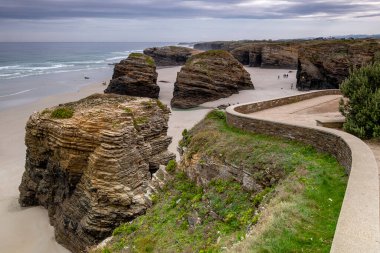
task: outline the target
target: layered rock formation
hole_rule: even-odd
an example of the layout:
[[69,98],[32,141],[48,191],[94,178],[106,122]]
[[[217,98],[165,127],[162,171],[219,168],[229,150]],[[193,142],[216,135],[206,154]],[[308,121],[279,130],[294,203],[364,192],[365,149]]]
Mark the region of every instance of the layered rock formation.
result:
[[[271,45],[267,45],[263,46],[261,53],[261,57],[262,61],[261,63],[261,67],[266,68],[279,68],[292,69],[296,69],[298,65],[298,47],[293,45],[278,45],[275,44]],[[252,59],[252,57],[249,58]]]
[[148,48],[144,50],[144,54],[145,54],[152,57],[157,65],[158,66],[175,66],[184,65],[187,60],[193,55],[200,53],[202,51],[191,49],[191,48],[172,46],[169,46],[165,47],[160,47]]
[[115,65],[113,75],[109,85],[104,92],[107,93],[112,93],[124,95],[137,96],[143,97],[158,98],[160,89],[157,83],[157,75],[156,68],[154,60],[149,56],[139,53],[131,53],[128,58]]
[[248,44],[254,43],[256,41],[248,40],[242,40],[238,41],[220,41],[202,42],[194,44],[194,49],[203,50],[223,50],[230,51],[234,49],[245,45]]
[[137,215],[143,214],[151,204],[149,194],[157,184],[157,178],[151,175],[158,170],[160,164],[165,164],[176,156],[166,150],[172,139],[167,134],[169,110],[157,100],[109,94],[96,94],[84,99],[49,109],[33,114],[27,123],[25,139],[27,150],[25,170],[20,187],[20,197],[19,201],[22,206],[32,206],[41,205],[48,209],[50,221],[55,229],[56,240],[74,252],[82,252],[88,247],[97,243],[112,233],[113,229],[121,223],[132,219]]
[[177,77],[174,88],[173,97],[171,101],[172,107],[181,108],[190,108],[195,107],[205,102],[216,100],[220,98],[227,97],[243,89],[253,89],[254,87],[249,74],[243,67],[231,54],[226,51],[218,50],[211,50],[194,56],[190,58],[178,74]]
[[348,76],[351,69],[360,67],[373,61],[376,56],[376,52],[380,52],[380,44],[379,40],[342,40],[338,41],[324,41],[302,46],[302,47],[299,51],[299,59],[297,75],[297,89],[301,90],[322,89],[334,89],[339,88],[340,83]]
[[202,48],[206,50],[215,49],[221,49],[229,51],[238,61],[244,65],[248,65],[252,67],[275,68],[282,68],[295,69],[297,68],[298,48],[300,44],[284,42],[281,43],[277,42],[277,43],[265,41],[259,41],[255,42],[249,41],[233,41],[229,42],[218,42],[200,43],[195,45],[196,48]]

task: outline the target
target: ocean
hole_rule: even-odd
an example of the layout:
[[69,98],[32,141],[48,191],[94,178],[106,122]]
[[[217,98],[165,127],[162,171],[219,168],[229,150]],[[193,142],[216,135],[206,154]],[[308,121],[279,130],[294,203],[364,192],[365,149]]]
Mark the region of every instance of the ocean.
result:
[[[37,42],[35,43],[0,43],[0,110],[14,106],[31,102],[46,96],[64,92],[71,92],[79,89],[89,84],[107,81],[111,78],[113,68],[112,64],[128,57],[131,52],[142,52],[145,48],[172,45],[176,45],[176,43],[168,42],[116,42],[76,43],[53,43]],[[84,77],[90,77],[86,80]]]
[[126,58],[132,52],[141,52],[146,48],[156,46],[161,46],[172,45],[175,43],[155,42],[150,43],[132,42],[127,42],[123,43],[0,43],[0,80],[4,80],[23,77],[53,73],[60,73],[73,71],[77,71],[106,68],[108,64],[118,62],[122,59]]

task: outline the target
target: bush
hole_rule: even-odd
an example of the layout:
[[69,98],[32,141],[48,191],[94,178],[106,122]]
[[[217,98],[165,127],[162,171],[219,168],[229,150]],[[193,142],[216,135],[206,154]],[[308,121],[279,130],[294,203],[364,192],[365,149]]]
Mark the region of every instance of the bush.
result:
[[51,116],[52,118],[63,119],[67,119],[72,117],[74,113],[74,110],[72,108],[66,107],[60,107],[51,112]]
[[174,172],[177,166],[177,164],[175,160],[170,160],[167,165],[166,168],[167,171],[171,173]]
[[214,110],[210,112],[207,116],[208,119],[214,119],[221,120],[225,121],[226,119],[226,113],[224,111],[220,110]]
[[344,96],[348,98],[348,101],[341,100],[340,105],[340,111],[346,118],[346,123],[343,125],[345,130],[361,138],[367,139],[380,137],[380,62],[379,62],[366,66],[352,72],[350,76],[343,82],[340,88]]
[[182,138],[179,142],[179,147],[184,148],[182,147],[187,147],[190,143],[191,142],[191,138],[192,138],[188,130],[186,129],[185,128],[182,132]]

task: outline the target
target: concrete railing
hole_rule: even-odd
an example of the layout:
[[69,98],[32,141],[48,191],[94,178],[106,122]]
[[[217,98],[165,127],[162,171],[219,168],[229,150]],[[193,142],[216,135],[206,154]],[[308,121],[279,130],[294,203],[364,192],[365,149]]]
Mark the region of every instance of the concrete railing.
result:
[[374,156],[370,148],[362,141],[358,138],[342,131],[315,126],[315,127],[279,122],[275,120],[264,120],[248,114],[254,112],[300,101],[318,96],[340,94],[339,90],[325,90],[276,99],[232,106],[226,109],[227,115],[227,121],[229,125],[248,131],[293,139],[313,146],[320,151],[327,152],[335,156],[341,165],[345,167],[349,177],[347,186],[332,245],[331,252],[338,253],[380,253],[380,248],[379,174],[377,163]]

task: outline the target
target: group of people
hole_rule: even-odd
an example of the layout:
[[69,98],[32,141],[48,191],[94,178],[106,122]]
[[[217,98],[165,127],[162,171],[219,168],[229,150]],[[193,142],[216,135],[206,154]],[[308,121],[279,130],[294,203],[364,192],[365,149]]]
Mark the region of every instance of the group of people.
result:
[[[289,77],[288,74],[283,74],[283,78],[288,78]],[[291,89],[293,89],[293,83],[291,83]],[[280,79],[280,75],[278,75],[278,79]]]
[[[288,74],[283,74],[283,78],[288,78]],[[278,79],[280,79],[280,75],[278,75]]]

